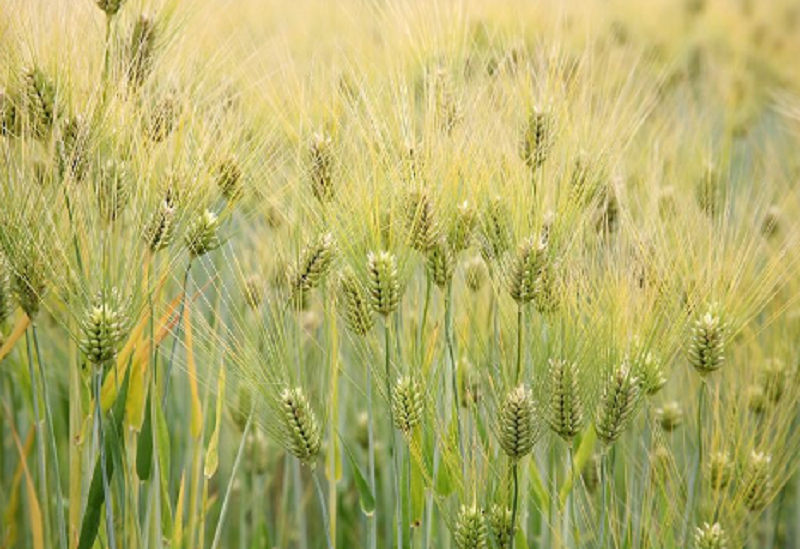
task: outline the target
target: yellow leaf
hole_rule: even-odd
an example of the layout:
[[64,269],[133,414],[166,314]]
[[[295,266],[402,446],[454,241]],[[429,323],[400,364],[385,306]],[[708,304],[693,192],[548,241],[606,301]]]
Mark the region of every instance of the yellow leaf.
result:
[[34,549],[44,549],[44,541],[41,510],[33,481],[27,466],[26,457],[26,453],[23,448],[13,423],[9,422],[9,424],[21,462],[26,482],[26,490],[28,498],[30,523]]
[[185,312],[185,334],[186,356],[191,398],[191,409],[190,432],[193,438],[197,439],[202,434],[203,420],[202,411],[197,383],[197,376],[193,348],[193,337],[191,319],[191,307],[187,306]]
[[18,321],[9,337],[0,348],[0,361],[2,361],[11,351],[17,342],[24,334],[30,324],[30,319],[23,312],[23,316]]
[[34,434],[34,430],[30,429],[24,447],[24,456],[18,465],[13,476],[8,505],[4,517],[5,523],[9,525],[6,531],[6,536],[4,542],[4,547],[12,547],[16,546],[17,539],[16,532],[16,522],[15,517],[19,508],[19,489],[23,473],[23,465],[26,461],[33,446]]
[[173,547],[181,547],[183,535],[183,511],[184,503],[185,481],[185,470],[181,476],[181,480],[175,514],[175,520],[173,534]]
[[214,430],[210,439],[206,455],[204,471],[204,475],[208,479],[212,478],[216,472],[218,467],[218,452],[219,436],[222,420],[222,416],[226,377],[224,364],[220,366],[219,378],[217,390],[216,417]]

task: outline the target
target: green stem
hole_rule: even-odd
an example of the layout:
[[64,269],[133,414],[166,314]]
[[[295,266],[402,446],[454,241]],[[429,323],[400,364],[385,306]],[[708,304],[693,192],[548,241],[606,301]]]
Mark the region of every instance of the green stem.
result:
[[521,373],[522,365],[523,328],[524,314],[523,304],[518,304],[517,327],[517,351],[515,377],[515,385],[519,383]]
[[114,532],[113,503],[111,497],[111,492],[108,475],[104,443],[102,420],[101,403],[103,368],[102,365],[93,365],[95,410],[95,427],[97,431],[97,438],[101,467],[101,472],[104,494],[106,526],[109,547],[115,549],[116,545]]
[[[376,497],[375,474],[375,454],[374,433],[373,410],[372,381],[372,377],[371,366],[367,365],[367,385],[366,389],[367,393],[368,435],[368,473],[370,490],[373,496]],[[377,518],[375,512],[372,515],[367,517],[368,533],[368,547],[371,549],[376,549],[377,545]]]
[[461,455],[462,471],[463,478],[466,479],[466,456],[463,439],[461,435],[460,404],[458,387],[457,368],[454,349],[452,319],[453,315],[452,296],[452,279],[447,284],[445,296],[445,340],[449,359],[453,397],[453,408],[456,426],[456,434],[459,446],[459,450]]
[[608,468],[606,451],[604,449],[601,454],[600,459],[601,484],[602,494],[602,498],[600,524],[600,547],[601,549],[605,548],[606,532],[606,520],[607,510],[608,486],[609,482],[608,475]]
[[402,546],[402,506],[399,483],[399,473],[396,460],[394,418],[391,403],[391,366],[390,362],[391,350],[391,344],[389,318],[387,315],[384,319],[385,353],[385,363],[386,385],[387,399],[390,401],[388,406],[390,422],[389,435],[390,455],[390,459],[392,463],[392,472],[395,495],[395,503],[396,507],[395,511],[397,526],[398,546]]
[[[48,495],[46,468],[46,458],[44,437],[41,432],[42,427],[40,416],[38,386],[34,369],[34,359],[30,334],[27,330],[25,334],[29,371],[32,394],[32,401],[37,434],[37,445],[40,479],[40,503],[44,508],[49,500]],[[45,510],[44,514],[44,538],[47,542],[51,529],[49,513]]]
[[512,505],[511,530],[510,549],[514,549],[517,517],[518,509],[519,481],[518,483],[518,464],[515,460],[511,466],[512,480],[513,484]]
[[682,538],[685,544],[688,542],[690,529],[694,517],[696,504],[697,500],[702,496],[700,488],[700,468],[703,462],[703,418],[706,396],[706,379],[702,377],[700,386],[698,390],[697,427],[696,436],[697,454],[692,475],[691,489],[687,506],[684,529]]
[[323,520],[323,524],[326,536],[327,545],[328,549],[333,549],[333,545],[332,541],[328,515],[322,488],[317,475],[312,472],[312,475],[319,499]]
[[67,545],[66,538],[66,529],[63,510],[63,496],[57,448],[51,407],[48,392],[47,380],[37,333],[37,328],[35,323],[31,324],[33,341],[36,352],[41,380],[47,427],[47,432],[49,440],[52,459],[55,486],[56,508],[56,516],[58,528],[59,545],[62,549],[66,549]]
[[231,494],[246,443],[247,438],[252,422],[253,414],[251,409],[243,432],[235,460],[231,472],[230,477],[223,501],[211,549],[218,549],[224,522],[226,516]]

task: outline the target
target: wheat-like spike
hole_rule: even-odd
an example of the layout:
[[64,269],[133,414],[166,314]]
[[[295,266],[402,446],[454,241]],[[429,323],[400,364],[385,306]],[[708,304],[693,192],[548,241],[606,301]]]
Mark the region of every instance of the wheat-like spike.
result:
[[142,14],[134,24],[131,36],[129,59],[128,79],[131,84],[136,87],[141,87],[151,72],[155,55],[156,43],[156,28],[155,21],[148,15]]
[[23,73],[22,81],[23,91],[22,95],[30,131],[35,138],[42,140],[48,137],[55,124],[56,112],[56,87],[48,75],[39,68],[35,67]]
[[431,85],[434,97],[435,119],[436,128],[449,135],[462,118],[461,113],[460,106],[455,94],[452,81],[449,75],[444,69],[438,67],[432,72]]
[[490,509],[488,516],[488,521],[490,530],[499,549],[507,549],[511,547],[511,543],[514,532],[514,526],[512,523],[512,510],[505,506],[494,504]]
[[331,137],[322,132],[315,132],[311,138],[308,145],[310,161],[309,171],[311,182],[311,189],[314,196],[322,202],[328,202],[333,199],[335,191],[333,177],[334,162],[333,149],[333,143]]
[[488,201],[482,213],[482,224],[480,237],[481,251],[487,262],[498,260],[508,251],[511,245],[511,236],[510,215],[506,204],[501,196],[496,196]]
[[433,282],[440,288],[444,288],[452,278],[455,268],[455,256],[445,240],[439,240],[427,253],[427,260],[426,262],[428,274]]
[[36,249],[29,245],[26,252],[20,255],[19,259],[12,269],[11,274],[11,289],[16,301],[29,318],[33,319],[38,312],[47,288],[44,272],[43,260]]
[[636,349],[630,361],[632,369],[641,380],[642,384],[642,390],[649,396],[654,396],[663,388],[667,381],[667,377],[663,363],[658,356],[649,351],[642,353]]
[[80,182],[84,177],[88,166],[87,151],[89,147],[88,139],[89,137],[87,124],[81,116],[77,115],[67,120],[61,127],[60,138],[56,146],[59,175],[63,177],[69,176]]
[[538,282],[545,260],[546,247],[537,237],[531,237],[521,243],[514,259],[507,270],[507,285],[510,295],[517,303],[522,304],[528,303],[533,299],[537,289]]
[[784,217],[780,207],[774,205],[769,207],[761,222],[760,231],[764,238],[770,239],[781,234],[784,220]]
[[19,136],[21,132],[21,117],[18,112],[17,105],[14,100],[10,97],[4,89],[0,88],[0,136],[4,136],[14,137]]
[[550,359],[550,404],[547,419],[552,430],[569,443],[582,430],[584,419],[583,403],[579,385],[577,364],[561,359]]
[[109,222],[116,221],[130,202],[132,177],[126,162],[108,159],[100,168],[99,175],[95,180],[95,189],[98,206],[102,217]]
[[242,170],[236,157],[233,155],[223,160],[217,167],[216,172],[216,181],[222,195],[227,201],[234,201],[241,197],[243,193],[242,182]]
[[191,256],[194,258],[200,257],[220,247],[221,243],[218,233],[220,225],[220,220],[216,214],[206,209],[193,220],[189,226],[185,234],[184,239],[185,244]]
[[285,440],[288,451],[305,464],[313,466],[321,447],[321,440],[320,429],[316,417],[301,388],[297,387],[293,389],[286,388],[280,395],[280,400]]
[[724,355],[725,347],[725,327],[720,317],[710,310],[696,320],[688,350],[688,358],[691,365],[703,376],[715,371],[722,367],[725,359]]
[[673,400],[665,403],[662,406],[655,409],[655,417],[664,431],[671,433],[683,424],[684,418],[684,412],[679,402]]
[[537,169],[546,161],[555,142],[556,134],[556,121],[554,113],[550,110],[536,106],[530,113],[522,135],[520,152],[523,159],[531,170]]
[[391,401],[394,421],[396,428],[406,435],[410,434],[414,427],[419,424],[422,418],[423,408],[423,403],[420,391],[419,385],[415,379],[410,376],[404,376],[397,380],[392,390]]
[[479,292],[487,278],[487,271],[485,263],[481,257],[477,256],[467,261],[464,267],[464,278],[468,289],[473,292]]
[[541,268],[534,288],[533,301],[537,311],[541,314],[548,315],[555,313],[558,309],[560,305],[560,291],[558,285],[557,272],[552,260],[544,256],[543,263]]
[[724,549],[727,545],[727,541],[724,530],[718,522],[711,524],[705,522],[703,525],[696,528],[694,539],[694,547],[697,549]]
[[456,519],[454,530],[454,535],[457,547],[460,549],[488,549],[487,528],[483,510],[474,504],[471,506],[462,505]]
[[464,201],[458,205],[455,216],[448,235],[448,242],[454,253],[457,254],[467,249],[471,244],[474,231],[478,220],[477,213],[473,205],[468,201]]
[[734,470],[734,464],[729,452],[723,450],[714,452],[709,455],[708,463],[709,482],[713,490],[721,490],[727,487],[733,478]]
[[750,411],[755,414],[762,414],[766,412],[771,404],[765,391],[764,387],[758,384],[754,384],[747,387],[745,394],[745,400]]
[[724,199],[722,178],[717,167],[712,163],[708,163],[705,168],[703,173],[697,182],[696,187],[696,199],[699,207],[708,215],[712,217],[717,216],[721,211]]
[[114,288],[104,297],[101,293],[89,306],[84,315],[81,324],[83,334],[79,342],[80,347],[89,362],[96,367],[102,366],[113,360],[116,356],[119,348],[126,336],[128,327],[128,318],[125,310],[125,306],[120,298],[118,290]]
[[742,481],[739,487],[741,496],[747,509],[754,512],[762,510],[768,503],[772,495],[772,471],[771,456],[763,452],[753,450],[744,469]]
[[638,379],[632,372],[628,364],[624,361],[613,371],[603,390],[595,417],[595,429],[599,440],[606,445],[612,445],[623,432],[634,415],[640,396],[640,383]]
[[536,419],[536,409],[531,391],[521,384],[507,394],[500,411],[499,424],[499,441],[504,452],[513,460],[519,460],[531,452],[539,436],[539,431]]
[[175,225],[175,218],[176,208],[172,201],[168,197],[159,204],[157,209],[152,214],[150,219],[144,229],[143,238],[149,250],[154,253],[166,248],[170,245],[174,235]]
[[367,259],[368,283],[370,298],[373,309],[378,313],[386,317],[397,308],[399,301],[399,283],[395,256],[388,251],[381,251],[377,253],[370,252]]
[[351,268],[345,268],[340,276],[339,285],[341,300],[343,304],[345,322],[352,332],[360,336],[364,336],[371,330],[374,325],[374,319],[368,296],[359,280]]
[[96,0],[97,5],[101,10],[105,12],[108,17],[112,17],[118,13],[124,4],[126,0]]
[[258,309],[264,299],[265,289],[265,282],[263,278],[257,274],[253,274],[246,279],[244,283],[244,289],[243,291],[246,304],[252,309],[254,310]]
[[321,281],[325,277],[333,262],[334,256],[334,237],[329,231],[321,234],[314,240],[305,246],[301,252],[298,261],[290,270],[290,286],[293,300],[302,300],[312,290],[318,287]]
[[410,247],[415,250],[424,253],[431,249],[438,240],[439,236],[439,229],[434,204],[426,189],[417,189],[411,191],[405,199],[405,220],[408,233],[408,242]]
[[12,311],[11,289],[10,284],[9,269],[4,257],[0,252],[0,326],[11,315]]
[[600,485],[601,479],[600,471],[601,461],[601,455],[595,451],[586,462],[581,472],[581,475],[586,486],[587,491],[592,494],[597,490]]
[[153,107],[146,125],[146,134],[154,143],[159,143],[165,140],[174,130],[181,113],[181,106],[175,95],[169,94],[158,101]]

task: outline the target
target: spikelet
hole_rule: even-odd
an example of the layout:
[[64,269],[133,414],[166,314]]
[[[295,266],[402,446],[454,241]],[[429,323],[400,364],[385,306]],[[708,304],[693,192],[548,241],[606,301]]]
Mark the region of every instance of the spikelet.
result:
[[479,292],[487,278],[487,270],[484,262],[481,257],[474,257],[465,264],[464,278],[468,289],[473,292]]
[[474,231],[478,220],[476,211],[473,205],[468,201],[462,201],[458,206],[448,234],[448,242],[454,253],[457,254],[467,249],[471,244]]
[[753,414],[762,414],[766,412],[770,404],[765,391],[761,385],[755,384],[747,387],[745,397],[748,408]]
[[0,325],[2,325],[12,312],[11,290],[10,285],[9,269],[4,257],[0,252]]
[[694,547],[697,549],[725,549],[727,542],[724,530],[718,522],[712,524],[706,523],[696,528],[694,539]]
[[435,124],[439,131],[447,134],[451,133],[461,119],[461,112],[458,100],[455,95],[453,84],[448,73],[443,68],[437,68],[432,72],[431,79],[431,84],[434,106],[434,118]]
[[558,309],[560,305],[560,290],[558,286],[557,272],[555,266],[550,258],[545,257],[537,279],[534,291],[533,300],[536,310],[543,315],[549,315],[555,313]]
[[733,477],[734,471],[734,464],[728,451],[714,451],[709,455],[708,464],[709,483],[713,490],[722,490],[728,486]]
[[130,45],[129,56],[128,79],[129,83],[135,87],[141,87],[151,72],[155,56],[156,42],[156,26],[154,20],[146,14],[142,14],[135,22],[132,31]]
[[367,259],[368,281],[369,294],[373,310],[385,317],[397,308],[399,301],[399,283],[395,256],[388,251],[381,251],[377,253],[370,252]]
[[487,528],[483,510],[474,504],[471,506],[462,505],[456,519],[454,530],[454,535],[457,547],[460,549],[487,549],[488,545],[487,532]]
[[601,477],[600,473],[601,457],[600,453],[594,452],[586,462],[581,472],[581,475],[586,486],[587,491],[592,494],[597,490],[600,485]]
[[422,420],[423,404],[418,383],[411,376],[404,376],[397,380],[392,390],[391,398],[391,402],[395,427],[406,435],[410,434],[412,430]]
[[492,261],[501,259],[511,246],[511,236],[510,215],[506,204],[500,196],[495,196],[486,203],[481,218],[481,232],[480,237],[481,251],[487,263]]
[[362,285],[352,269],[346,267],[341,274],[339,280],[339,285],[340,299],[343,306],[343,315],[348,328],[355,334],[363,337],[371,330],[374,325],[374,321],[373,312],[370,306],[369,299]]
[[310,164],[309,170],[311,182],[311,189],[314,196],[322,202],[328,202],[334,198],[333,166],[333,153],[332,138],[321,132],[315,132],[308,145],[309,150]]
[[632,373],[628,364],[624,361],[613,371],[603,390],[595,417],[595,429],[599,440],[606,445],[612,445],[624,431],[630,421],[633,417],[640,397],[640,383],[637,377]]
[[490,530],[499,549],[507,549],[511,547],[511,543],[514,532],[514,526],[512,523],[512,510],[505,506],[494,504],[490,509],[488,516],[488,521]]
[[506,455],[513,460],[519,460],[531,452],[539,434],[536,419],[536,410],[533,397],[529,389],[522,383],[507,394],[500,411],[499,424],[499,442]]
[[170,245],[174,235],[175,225],[175,216],[176,208],[170,198],[168,197],[160,203],[157,208],[152,214],[143,231],[143,240],[152,254],[166,248]]
[[667,381],[667,378],[663,363],[657,355],[650,351],[642,351],[636,347],[630,361],[632,369],[641,380],[642,391],[649,396],[654,396],[663,388]]
[[756,512],[762,510],[767,504],[772,496],[772,471],[771,456],[763,452],[753,450],[745,467],[743,473],[742,481],[739,487],[740,493],[745,506],[748,510]]
[[124,4],[126,0],[96,0],[97,5],[101,10],[105,12],[108,17],[112,17],[118,13]]
[[116,221],[130,201],[132,177],[125,162],[109,159],[100,167],[99,175],[95,180],[95,191],[99,210],[102,217],[109,222]]
[[248,307],[254,310],[259,308],[264,298],[265,290],[265,282],[259,275],[255,274],[247,278],[244,283],[244,290],[243,290],[245,301]]
[[715,314],[713,310],[709,310],[702,316],[696,320],[688,350],[688,358],[691,365],[703,376],[719,369],[724,364],[725,337],[725,327],[719,315]]
[[522,158],[531,170],[537,169],[546,161],[555,142],[556,134],[555,115],[549,110],[536,106],[529,114],[523,131],[520,148]]
[[322,279],[327,273],[333,261],[334,255],[334,239],[331,233],[325,232],[306,245],[301,252],[297,263],[290,269],[289,280],[292,301],[298,302],[304,298],[309,292],[318,287]]
[[48,137],[54,126],[56,115],[56,87],[48,75],[39,68],[35,67],[26,71],[22,77],[22,93],[23,103],[30,131],[34,138],[42,140]]
[[286,388],[280,395],[280,404],[282,415],[284,440],[288,451],[306,465],[313,466],[321,447],[320,429],[316,417],[301,388],[297,387],[293,389]]
[[89,138],[87,125],[81,116],[74,116],[65,122],[61,128],[60,137],[56,148],[59,174],[62,178],[69,176],[79,181],[84,178],[87,168],[87,151],[89,147]]
[[220,221],[216,214],[206,209],[191,222],[185,234],[184,239],[185,244],[192,258],[198,258],[220,247],[221,243],[218,234],[218,230],[220,226]]
[[655,409],[655,416],[661,427],[666,432],[671,433],[683,424],[684,416],[683,409],[677,401],[669,401],[662,406]]
[[20,135],[21,129],[21,118],[18,113],[17,106],[12,98],[0,87],[0,136],[6,136],[15,137]]
[[570,196],[570,200],[574,203],[580,206],[586,205],[596,198],[598,186],[603,177],[596,165],[598,161],[589,157],[584,151],[575,158],[569,182]]
[[584,420],[583,403],[578,380],[578,368],[576,364],[562,359],[550,359],[549,363],[550,383],[550,389],[549,408],[547,418],[551,429],[565,441],[570,442],[582,429]]
[[778,206],[771,206],[767,211],[764,216],[761,223],[760,231],[763,237],[767,239],[770,239],[780,234],[783,218],[781,210]]
[[427,259],[426,263],[428,274],[432,281],[440,288],[444,288],[452,278],[455,268],[455,256],[445,240],[439,240],[427,253]]
[[181,112],[181,107],[177,99],[171,93],[158,101],[151,110],[146,126],[146,134],[154,143],[159,143],[165,140],[174,130]]
[[507,288],[512,298],[520,305],[530,302],[534,297],[545,260],[546,246],[537,237],[531,237],[521,243],[515,257],[508,268],[506,278]]
[[404,209],[405,222],[408,233],[408,243],[411,248],[422,253],[426,252],[432,248],[439,238],[439,229],[437,223],[436,214],[433,202],[427,190],[423,189],[411,190],[405,200]]
[[11,271],[11,289],[16,301],[29,318],[33,319],[38,312],[43,298],[47,289],[44,273],[43,262],[38,250],[29,245],[26,251],[21,255]]
[[237,159],[235,156],[230,156],[222,161],[217,167],[216,172],[216,181],[222,195],[227,201],[234,201],[241,197],[243,192],[242,185],[242,171]]
[[102,366],[110,362],[116,357],[118,350],[126,335],[128,326],[128,320],[124,305],[120,298],[118,290],[114,288],[105,296],[99,295],[87,309],[81,322],[83,335],[79,342],[82,351],[90,363],[96,367]]
[[724,196],[721,176],[715,165],[708,163],[702,175],[697,182],[695,194],[698,205],[706,214],[712,217],[717,216],[723,208]]
[[604,186],[597,212],[597,220],[595,226],[597,232],[603,235],[609,236],[614,234],[619,230],[620,214],[621,207],[616,186],[613,182],[610,182]]

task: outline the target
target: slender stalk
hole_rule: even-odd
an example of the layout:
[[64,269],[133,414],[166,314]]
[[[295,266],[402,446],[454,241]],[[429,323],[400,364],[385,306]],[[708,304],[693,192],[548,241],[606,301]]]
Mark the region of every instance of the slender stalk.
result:
[[423,342],[425,338],[429,308],[433,285],[430,276],[426,276],[426,287],[425,294],[422,317],[419,332],[417,337],[418,341],[419,357],[419,363],[422,364],[425,356],[425,350]]
[[463,477],[466,478],[466,456],[463,439],[461,435],[461,426],[459,404],[460,403],[458,387],[457,368],[454,349],[452,320],[453,316],[452,295],[452,280],[447,283],[445,298],[445,340],[449,359],[453,397],[453,409],[456,425],[456,434],[459,446],[459,450],[461,455],[462,471]]
[[524,314],[524,309],[522,304],[518,304],[517,327],[517,351],[515,377],[515,385],[519,383],[521,373],[522,365],[523,328]]
[[319,499],[323,520],[324,529],[326,533],[327,549],[333,549],[333,544],[331,538],[331,533],[328,514],[323,493],[322,488],[317,475],[312,472],[312,475]]
[[[37,445],[40,479],[40,504],[45,507],[48,500],[49,502],[48,493],[46,467],[46,457],[44,437],[41,432],[42,427],[39,406],[39,401],[38,386],[34,369],[34,359],[30,334],[27,330],[25,333],[29,371],[32,394],[32,401],[37,433]],[[51,531],[50,517],[48,512],[44,512],[44,538],[46,542]]]
[[182,286],[182,293],[179,308],[177,323],[175,327],[175,332],[169,360],[167,364],[164,380],[164,390],[162,398],[162,407],[166,405],[170,387],[171,374],[172,370],[177,346],[180,335],[190,279],[190,274],[192,263],[190,258],[185,271]]
[[601,549],[605,547],[606,535],[606,517],[607,513],[608,483],[608,468],[606,451],[604,450],[600,456],[600,468],[601,480],[602,498],[600,524],[600,547]]
[[211,549],[218,549],[223,528],[223,524],[226,516],[231,494],[246,443],[247,438],[252,422],[253,414],[251,409],[241,437],[240,443],[230,476],[223,501]]
[[104,494],[106,526],[109,547],[116,549],[114,530],[113,507],[111,497],[111,493],[106,462],[101,411],[101,401],[103,369],[101,365],[93,365],[95,410],[95,428],[97,432],[97,439]]
[[[572,529],[576,523],[574,512],[574,500],[571,489],[567,494],[566,505],[565,505],[563,521],[563,539],[566,547],[570,547],[572,538]],[[575,479],[577,476],[574,470],[574,457],[573,446],[570,441],[567,446],[567,478]]]
[[703,460],[703,417],[707,390],[706,383],[706,379],[702,377],[700,386],[698,390],[698,404],[696,421],[697,423],[696,440],[697,448],[697,454],[691,479],[691,487],[687,507],[682,539],[686,544],[689,539],[690,528],[694,517],[697,499],[701,497],[700,482],[700,470]]
[[[375,453],[374,432],[373,409],[372,378],[371,367],[367,366],[367,385],[366,389],[367,393],[368,435],[368,476],[369,484],[373,497],[376,497],[375,468]],[[373,512],[371,516],[367,517],[368,531],[368,547],[371,549],[376,549],[377,545],[377,515]]]
[[515,460],[511,466],[511,470],[513,486],[512,505],[511,532],[510,548],[514,549],[516,534],[516,527],[518,508],[519,480],[518,482],[518,464]]
[[43,398],[45,409],[48,436],[50,445],[50,451],[52,455],[52,464],[54,476],[56,504],[56,516],[58,529],[59,545],[62,549],[66,549],[67,545],[66,529],[63,510],[63,493],[60,480],[61,478],[53,420],[53,417],[48,392],[47,379],[40,346],[38,338],[36,324],[32,322],[31,329],[33,341],[36,352],[42,386]]
[[[395,435],[394,420],[391,402],[388,407],[390,420],[389,433],[390,459],[392,463],[392,473],[395,496],[395,501],[396,509],[393,511],[396,516],[398,546],[402,546],[402,502],[401,504],[399,473],[396,462]],[[387,315],[384,320],[385,352],[385,362],[386,390],[387,398],[391,400],[391,366],[390,362],[391,352],[391,343],[389,319]]]

